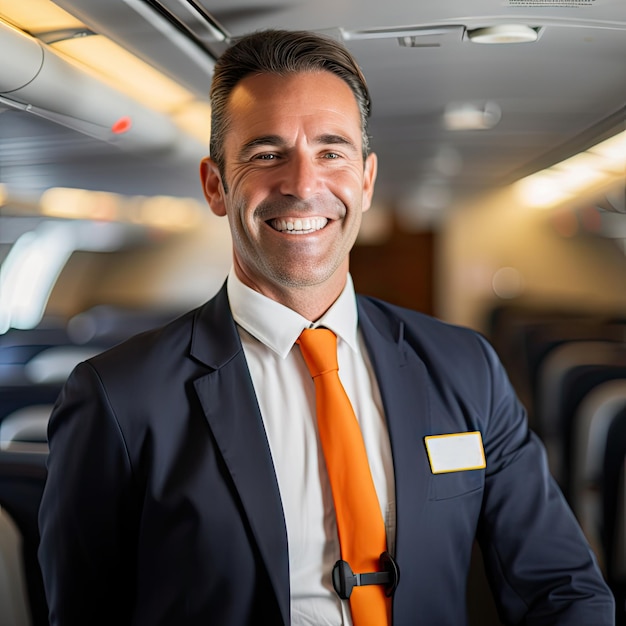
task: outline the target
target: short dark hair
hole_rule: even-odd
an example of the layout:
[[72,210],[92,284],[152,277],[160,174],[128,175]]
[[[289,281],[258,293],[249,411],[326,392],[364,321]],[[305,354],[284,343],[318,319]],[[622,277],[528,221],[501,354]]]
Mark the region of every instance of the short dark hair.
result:
[[368,88],[363,74],[355,59],[341,43],[329,37],[306,31],[290,31],[270,29],[249,34],[240,39],[223,53],[216,63],[210,92],[211,108],[211,126],[210,153],[223,176],[224,170],[224,155],[223,151],[224,137],[229,122],[227,107],[230,95],[238,83],[248,75],[264,73],[286,75],[303,72],[328,71],[342,79],[351,89],[357,101],[361,118],[363,157],[369,154],[369,137],[367,133],[367,126],[370,113],[370,100]]

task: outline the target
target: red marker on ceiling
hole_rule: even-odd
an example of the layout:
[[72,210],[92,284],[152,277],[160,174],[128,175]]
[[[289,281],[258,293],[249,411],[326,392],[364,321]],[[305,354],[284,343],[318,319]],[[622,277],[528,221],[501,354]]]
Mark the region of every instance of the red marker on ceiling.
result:
[[132,124],[131,118],[128,116],[123,116],[116,121],[111,127],[112,132],[115,134],[122,134],[126,132],[131,128]]

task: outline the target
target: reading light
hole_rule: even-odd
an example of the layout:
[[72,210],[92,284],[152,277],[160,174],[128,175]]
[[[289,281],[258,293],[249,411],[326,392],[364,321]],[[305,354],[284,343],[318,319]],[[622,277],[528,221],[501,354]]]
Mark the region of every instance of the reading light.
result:
[[527,43],[536,41],[538,37],[537,30],[526,25],[520,24],[500,24],[491,26],[467,31],[467,36],[473,43],[492,44]]

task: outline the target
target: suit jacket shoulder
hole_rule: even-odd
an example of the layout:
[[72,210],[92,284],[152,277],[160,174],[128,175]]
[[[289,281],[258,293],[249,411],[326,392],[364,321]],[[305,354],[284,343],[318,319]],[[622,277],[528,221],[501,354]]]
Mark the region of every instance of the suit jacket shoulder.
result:
[[[420,312],[391,304],[375,298],[359,296],[358,301],[360,313],[359,317],[366,339],[375,336],[382,340],[397,343],[406,358],[410,355],[419,360],[430,383],[453,390],[460,402],[467,401],[477,406],[482,419],[489,418],[489,413],[485,410],[491,400],[485,395],[480,401],[478,396],[498,390],[514,395],[506,373],[495,351],[487,339],[476,330],[446,322]],[[467,426],[478,426],[474,421]]]

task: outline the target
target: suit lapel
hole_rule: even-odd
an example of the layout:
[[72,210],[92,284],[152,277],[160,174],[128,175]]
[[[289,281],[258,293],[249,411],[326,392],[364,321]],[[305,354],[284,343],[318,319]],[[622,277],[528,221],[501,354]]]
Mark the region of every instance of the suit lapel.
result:
[[416,540],[428,495],[430,471],[424,445],[424,435],[429,434],[431,417],[428,393],[429,383],[425,366],[413,350],[408,350],[404,335],[404,324],[396,318],[386,315],[367,299],[359,298],[359,322],[377,378],[387,421],[392,451],[395,477],[396,507],[396,553],[401,572],[419,561],[419,544]]
[[242,503],[249,524],[266,567],[279,604],[284,624],[289,624],[289,585],[287,536],[279,491],[267,438],[240,340],[228,305],[226,289],[222,288],[218,295],[200,310],[195,320],[190,354],[214,370],[195,381],[195,387],[214,437]]

